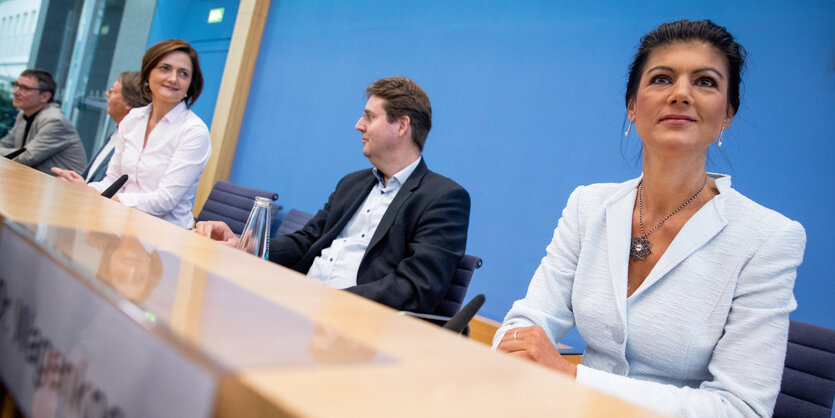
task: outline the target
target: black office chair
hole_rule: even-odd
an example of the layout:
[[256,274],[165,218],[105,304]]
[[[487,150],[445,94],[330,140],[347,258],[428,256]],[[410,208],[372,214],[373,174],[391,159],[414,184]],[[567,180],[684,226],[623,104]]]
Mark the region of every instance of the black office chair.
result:
[[783,376],[773,415],[775,418],[786,417],[823,417],[828,418],[832,415],[833,401],[835,397],[835,330],[797,321],[791,321]]
[[287,235],[303,228],[304,226],[314,215],[306,212],[295,209],[291,209],[284,218],[275,235]]
[[[423,319],[444,327],[446,323],[451,320],[454,315],[460,311],[469,285],[475,270],[481,267],[483,263],[481,258],[474,256],[465,254],[459,262],[449,287],[443,298],[433,312],[428,314],[405,311],[399,312],[402,314],[413,316]],[[467,326],[464,330],[459,332],[465,335],[469,335],[469,329]],[[480,297],[477,295],[474,300]]]
[[[277,193],[256,189],[219,180],[215,185],[196,220],[201,221],[223,221],[231,228],[234,233],[239,235],[242,231],[252,208],[256,196],[268,198],[275,202],[278,198]],[[282,206],[272,203],[270,210],[271,223],[274,224],[275,217]],[[276,232],[277,226],[271,224],[271,237]]]
[[450,317],[457,313],[461,308],[469,285],[475,270],[481,267],[483,263],[481,258],[474,256],[465,254],[459,262],[457,266],[449,287],[443,298],[435,309],[431,314],[446,317]]

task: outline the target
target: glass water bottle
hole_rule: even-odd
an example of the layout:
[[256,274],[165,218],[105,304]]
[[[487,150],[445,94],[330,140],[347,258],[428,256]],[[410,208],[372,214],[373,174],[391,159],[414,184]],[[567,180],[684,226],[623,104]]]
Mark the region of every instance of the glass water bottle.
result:
[[263,197],[256,197],[253,206],[241,235],[238,248],[243,250],[260,258],[268,259],[268,251],[270,228],[270,208],[272,203],[271,199]]

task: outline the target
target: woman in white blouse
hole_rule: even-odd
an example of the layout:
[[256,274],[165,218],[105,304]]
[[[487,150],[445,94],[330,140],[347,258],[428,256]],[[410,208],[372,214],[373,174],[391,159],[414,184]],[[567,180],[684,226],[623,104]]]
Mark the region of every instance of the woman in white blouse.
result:
[[[143,58],[141,70],[143,93],[152,100],[148,106],[132,109],[118,126],[118,134],[124,140],[118,141],[105,178],[101,181],[85,185],[100,193],[122,175],[127,174],[129,179],[113,199],[186,228],[191,228],[193,223],[192,207],[199,179],[211,153],[209,131],[204,122],[189,109],[202,92],[203,80],[196,51],[184,40],[173,39],[160,42],[148,49]],[[85,186],[83,178],[71,171],[59,170],[56,175],[74,184]]]
[[[676,416],[771,416],[779,389],[786,347],[789,315],[796,307],[792,286],[806,246],[803,226],[744,197],[730,186],[730,176],[705,172],[707,149],[714,143],[719,146],[739,107],[739,85],[746,52],[724,28],[707,21],[665,23],[643,37],[630,70],[625,97],[628,118],[642,142],[643,176],[623,183],[598,184],[577,188],[571,195],[545,255],[530,284],[526,297],[514,304],[494,338],[494,348],[563,372],[581,383],[666,414]],[[581,365],[575,367],[561,357],[554,345],[575,325],[587,345]]]

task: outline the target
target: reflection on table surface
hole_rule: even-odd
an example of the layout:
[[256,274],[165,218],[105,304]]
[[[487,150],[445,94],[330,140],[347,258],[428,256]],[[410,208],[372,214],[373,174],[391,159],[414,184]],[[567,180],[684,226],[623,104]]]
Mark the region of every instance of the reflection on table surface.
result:
[[[206,354],[225,369],[264,367],[300,367],[321,364],[358,363],[387,363],[393,359],[334,329],[312,321],[263,298],[191,263],[182,261],[176,254],[162,250],[134,235],[124,235],[37,224],[19,224],[41,245],[74,264],[96,285],[105,285],[116,298],[123,297],[141,309],[149,321],[173,331],[173,322],[185,323],[189,343],[204,347]],[[241,351],[242,346],[247,347],[245,356]]]

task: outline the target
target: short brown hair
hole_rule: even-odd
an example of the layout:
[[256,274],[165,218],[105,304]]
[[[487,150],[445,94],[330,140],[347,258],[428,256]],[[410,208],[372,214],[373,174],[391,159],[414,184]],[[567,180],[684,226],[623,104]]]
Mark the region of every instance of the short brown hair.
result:
[[186,53],[189,57],[193,66],[191,83],[184,99],[188,107],[192,106],[199,96],[202,90],[203,84],[203,77],[200,69],[198,55],[196,51],[185,41],[180,39],[169,39],[160,42],[154,45],[147,50],[143,56],[141,70],[142,92],[147,98],[152,99],[148,81],[150,73],[163,58],[170,53],[178,51]]
[[118,79],[122,86],[121,95],[123,100],[130,108],[134,108],[146,106],[150,101],[142,94],[142,81],[140,73],[135,71],[130,72],[123,72],[119,74]]
[[40,92],[50,92],[50,98],[48,102],[53,102],[56,90],[56,83],[51,73],[40,69],[26,69],[19,75],[21,76],[35,78],[37,81]]
[[424,90],[414,81],[404,77],[393,76],[380,79],[373,82],[366,90],[366,97],[377,96],[385,100],[383,107],[386,112],[389,124],[403,115],[409,116],[412,129],[412,139],[417,146],[422,151],[431,127],[432,112],[430,102]]

